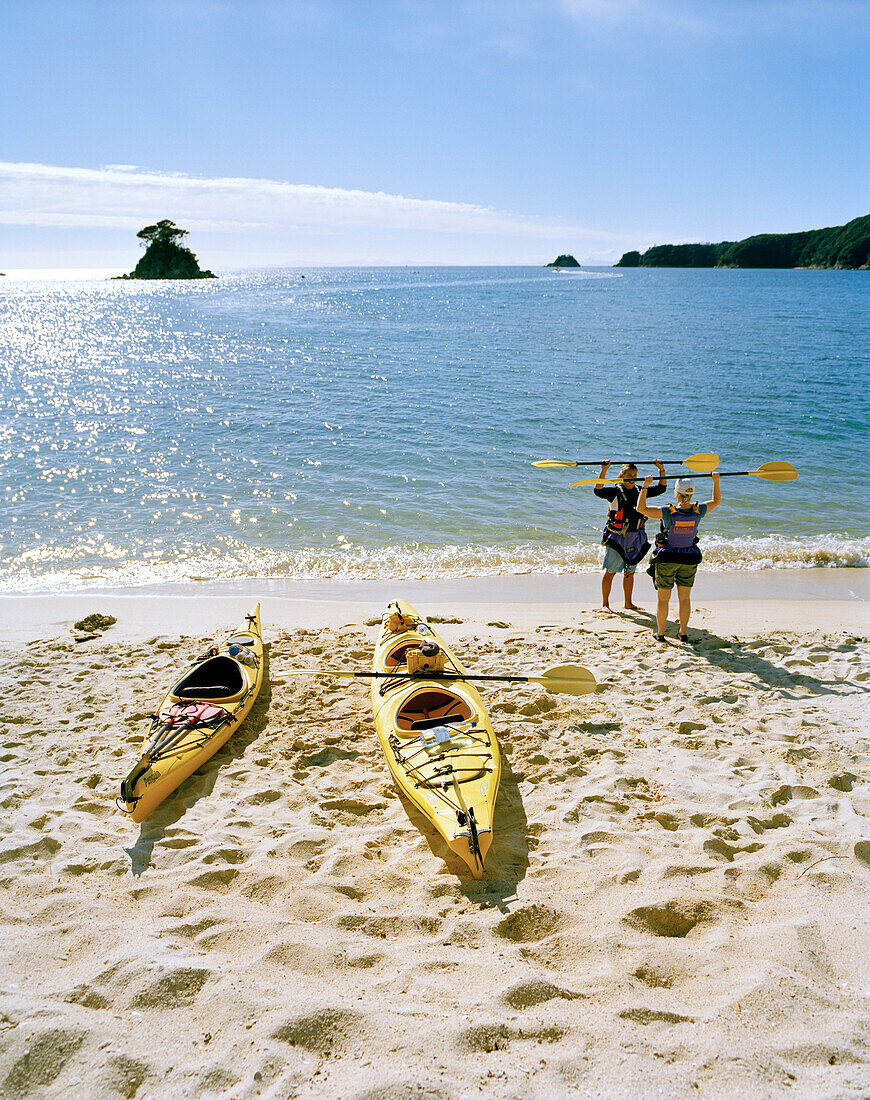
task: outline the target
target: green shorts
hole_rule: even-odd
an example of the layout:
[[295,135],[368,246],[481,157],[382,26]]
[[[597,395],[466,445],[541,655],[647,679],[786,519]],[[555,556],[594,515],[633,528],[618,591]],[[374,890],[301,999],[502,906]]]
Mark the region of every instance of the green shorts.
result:
[[683,564],[676,562],[655,562],[655,587],[659,589],[672,590],[675,584],[679,587],[692,588],[698,567],[697,563],[689,564]]

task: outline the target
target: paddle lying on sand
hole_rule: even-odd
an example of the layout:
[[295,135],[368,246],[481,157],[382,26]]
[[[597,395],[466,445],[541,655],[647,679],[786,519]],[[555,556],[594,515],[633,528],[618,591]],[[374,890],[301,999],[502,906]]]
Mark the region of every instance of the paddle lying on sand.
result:
[[[720,460],[718,455],[711,453],[695,454],[684,460],[675,460],[661,463],[665,465],[683,465],[697,472],[708,472],[716,469]],[[602,461],[539,460],[530,463],[534,466],[541,468],[589,466],[602,466]],[[620,465],[629,464],[637,466],[654,464],[654,460],[646,460],[632,461],[627,460],[617,463]]]
[[[791,464],[784,462],[767,462],[754,471],[738,471],[722,472],[717,475],[721,477],[738,476],[756,476],[765,480],[782,482],[797,480],[798,472]],[[591,478],[572,483],[569,487],[621,484],[622,479],[601,479]],[[697,476],[706,477],[712,477],[713,473],[701,473]],[[664,479],[667,480],[676,480],[677,474]]]
[[464,681],[508,683],[538,683],[550,692],[577,695],[584,695],[595,691],[597,683],[592,672],[583,666],[569,664],[552,668],[538,676],[467,674],[461,675],[427,671],[412,675],[399,670],[386,672],[358,671],[347,671],[324,668],[282,670],[288,675],[323,675],[364,679],[401,677],[405,679],[437,680],[447,682]]

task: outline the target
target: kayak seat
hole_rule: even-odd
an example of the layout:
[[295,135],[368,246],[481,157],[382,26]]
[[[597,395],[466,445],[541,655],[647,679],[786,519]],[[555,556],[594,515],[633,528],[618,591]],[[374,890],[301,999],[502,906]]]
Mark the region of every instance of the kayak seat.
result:
[[227,656],[220,655],[211,658],[196,667],[176,685],[171,694],[179,698],[220,699],[231,698],[240,694],[246,688],[246,681],[238,662]]

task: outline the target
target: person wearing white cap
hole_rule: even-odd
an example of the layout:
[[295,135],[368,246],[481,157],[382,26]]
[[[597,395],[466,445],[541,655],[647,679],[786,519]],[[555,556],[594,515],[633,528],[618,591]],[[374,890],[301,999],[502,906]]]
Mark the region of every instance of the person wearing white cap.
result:
[[698,504],[693,502],[695,483],[689,478],[678,478],[674,487],[676,503],[662,508],[648,507],[647,502],[647,491],[652,482],[652,476],[645,479],[636,507],[638,512],[650,518],[659,519],[661,524],[651,565],[653,579],[658,595],[656,615],[658,641],[664,641],[671,592],[676,583],[678,596],[680,641],[688,642],[687,628],[691,610],[690,595],[698,564],[703,560],[698,545],[697,529],[701,519],[721,503],[720,475],[712,473],[713,495],[711,500]]

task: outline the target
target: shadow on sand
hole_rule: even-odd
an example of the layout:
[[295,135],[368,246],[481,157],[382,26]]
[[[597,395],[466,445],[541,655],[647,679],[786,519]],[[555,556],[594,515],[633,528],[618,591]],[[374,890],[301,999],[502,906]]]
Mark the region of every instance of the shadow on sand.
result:
[[266,725],[272,694],[270,679],[269,645],[264,645],[264,675],[262,687],[248,715],[241,726],[217,752],[186,780],[141,824],[139,837],[133,845],[125,849],[130,858],[132,874],[137,877],[150,867],[153,848],[164,838],[167,829],[178,822],[192,806],[212,792],[220,770],[226,764],[243,756],[248,746],[259,737]]
[[[747,639],[724,638],[708,630],[689,625],[690,644],[682,643],[669,634],[664,643],[656,643],[662,652],[668,652],[670,658],[675,650],[688,656],[695,655],[728,672],[742,676],[751,675],[785,699],[798,699],[799,695],[789,694],[793,690],[802,690],[810,694],[844,696],[870,693],[870,689],[840,679],[819,677],[786,668],[759,655],[756,650],[786,643]],[[621,612],[622,616],[636,622],[640,618],[647,620],[655,627],[655,616],[648,612]],[[831,654],[855,652],[852,645],[829,646]]]

